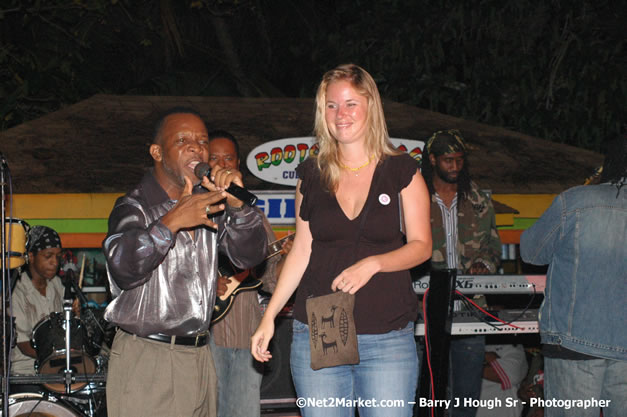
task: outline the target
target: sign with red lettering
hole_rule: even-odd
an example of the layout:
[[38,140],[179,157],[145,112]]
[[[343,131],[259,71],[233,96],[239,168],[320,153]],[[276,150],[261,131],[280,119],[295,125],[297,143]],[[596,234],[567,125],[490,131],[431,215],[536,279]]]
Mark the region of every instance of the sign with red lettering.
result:
[[[297,181],[296,166],[307,158],[317,154],[318,148],[314,137],[299,137],[295,138],[285,138],[267,142],[254,148],[248,155],[246,159],[246,165],[250,172],[257,177],[267,182],[284,185],[296,186]],[[394,138],[390,138],[391,142],[400,150],[409,153],[417,162],[421,160],[424,142],[415,140]]]

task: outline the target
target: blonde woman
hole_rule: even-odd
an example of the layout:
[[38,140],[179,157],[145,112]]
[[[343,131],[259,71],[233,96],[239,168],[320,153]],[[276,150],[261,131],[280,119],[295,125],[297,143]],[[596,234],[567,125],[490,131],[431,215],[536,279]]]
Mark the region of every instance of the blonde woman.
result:
[[[317,157],[306,160],[297,169],[299,180],[296,192],[296,235],[292,249],[287,258],[274,293],[259,327],[251,339],[253,356],[262,363],[272,358],[267,346],[274,333],[274,318],[296,290],[291,358],[292,377],[299,397],[315,400],[341,398],[345,400],[327,402],[331,407],[306,406],[301,410],[304,417],[354,416],[354,405],[358,406],[360,416],[411,416],[418,372],[413,326],[417,313],[417,298],[412,289],[408,269],[429,259],[432,250],[428,191],[415,162],[411,157],[396,150],[389,140],[380,97],[375,82],[365,70],[353,64],[340,66],[324,74],[316,96],[315,130],[319,149]],[[335,290],[355,294],[354,315],[361,361],[356,365],[344,365],[313,371],[310,366],[309,332],[305,304],[306,298],[328,294]],[[365,206],[369,208],[366,219],[360,219]],[[353,240],[359,235],[359,241],[356,247]]]

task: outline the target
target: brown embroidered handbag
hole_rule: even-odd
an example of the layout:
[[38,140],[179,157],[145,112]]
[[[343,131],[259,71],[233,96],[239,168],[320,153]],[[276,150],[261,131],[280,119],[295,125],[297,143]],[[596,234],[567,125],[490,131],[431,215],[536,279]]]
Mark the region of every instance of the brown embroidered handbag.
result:
[[311,366],[313,370],[334,366],[359,363],[359,357],[356,332],[353,314],[355,296],[341,291],[337,291],[331,294],[307,299],[306,306],[310,336]]

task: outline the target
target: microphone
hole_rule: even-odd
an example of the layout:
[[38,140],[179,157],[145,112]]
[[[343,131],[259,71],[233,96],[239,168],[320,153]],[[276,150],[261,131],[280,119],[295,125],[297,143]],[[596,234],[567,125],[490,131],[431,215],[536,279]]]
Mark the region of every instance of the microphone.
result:
[[67,272],[67,279],[69,282],[70,286],[74,291],[75,292],[77,297],[82,305],[88,305],[88,300],[76,281],[74,277],[74,271],[70,269]]
[[[74,278],[74,271],[70,269],[66,272],[68,272],[67,279],[69,280],[71,288],[73,289],[77,296],[81,305],[89,306],[89,301],[86,296],[82,291],[78,284]],[[94,314],[90,307],[85,309],[81,309],[82,314],[84,315],[84,319],[87,324],[98,327],[101,332],[104,333],[104,329],[100,324]],[[88,327],[88,335],[92,336],[94,330]]]
[[[245,204],[249,206],[253,206],[257,203],[258,197],[247,190],[235,184],[230,184],[226,191],[234,196],[240,200]],[[210,179],[211,170],[210,166],[206,163],[200,163],[195,167],[194,172],[197,177],[201,179],[206,175]]]
[[65,280],[64,285],[65,290],[64,295],[64,305],[65,303],[66,302],[71,303],[74,298],[72,294],[73,269],[68,269],[66,272]]

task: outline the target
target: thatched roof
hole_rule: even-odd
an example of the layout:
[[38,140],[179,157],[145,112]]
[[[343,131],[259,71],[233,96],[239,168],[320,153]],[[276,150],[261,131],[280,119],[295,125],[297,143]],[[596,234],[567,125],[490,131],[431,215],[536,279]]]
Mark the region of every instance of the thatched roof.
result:
[[[313,124],[313,99],[269,98],[132,96],[96,95],[79,103],[0,133],[0,150],[8,161],[15,193],[84,193],[125,192],[136,183],[151,164],[148,148],[156,115],[173,106],[191,106],[204,116],[209,129],[223,129],[232,132],[241,142],[243,162],[248,152],[261,143],[279,138],[310,136]],[[437,129],[459,128],[472,149],[469,159],[473,178],[483,189],[491,189],[493,193],[558,193],[569,187],[581,184],[602,161],[601,155],[590,151],[550,142],[507,130],[461,119],[394,102],[384,101],[385,111],[391,137],[424,140]],[[245,179],[250,189],[277,189],[286,187],[265,183],[249,174]]]

